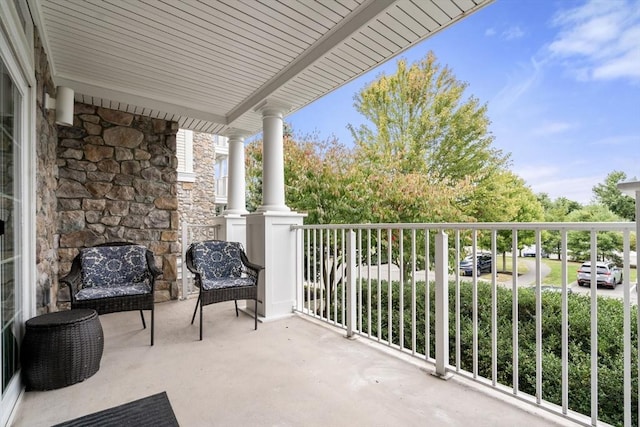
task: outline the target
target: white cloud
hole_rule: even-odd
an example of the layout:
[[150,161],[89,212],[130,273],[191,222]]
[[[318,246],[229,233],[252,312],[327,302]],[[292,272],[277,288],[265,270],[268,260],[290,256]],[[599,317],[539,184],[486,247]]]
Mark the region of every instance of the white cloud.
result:
[[485,36],[486,36],[490,37],[495,35],[496,34],[496,30],[493,28],[488,28],[485,32]]
[[640,147],[640,135],[614,135],[594,141],[591,145],[614,146],[619,146]]
[[514,168],[514,173],[524,179],[527,185],[529,185],[534,193],[547,193],[551,199],[556,199],[559,197],[565,197],[571,200],[584,204],[590,203],[593,197],[592,188],[599,183],[603,182],[605,178],[604,174],[598,175],[576,176],[566,177],[562,175],[566,172],[559,167],[546,165],[530,165],[520,168]]
[[553,56],[560,58],[571,73],[579,80],[595,80],[628,79],[640,82],[640,0],[591,0],[580,6],[572,9],[559,11],[552,20],[552,24],[560,29],[554,41],[549,44],[548,49]]
[[565,132],[576,127],[570,123],[557,121],[552,122],[547,122],[543,123],[536,128],[533,133],[539,136],[545,136],[552,135]]
[[504,39],[509,40],[517,39],[523,37],[525,33],[524,32],[519,26],[512,26],[507,29],[508,30],[503,31],[502,36]]
[[529,64],[520,64],[520,72],[514,76],[509,76],[506,86],[502,88],[492,101],[493,107],[498,111],[505,111],[510,109],[517,101],[541,80],[543,67],[541,63],[532,58]]
[[548,178],[554,176],[559,173],[559,169],[555,166],[535,165],[531,165],[518,168],[514,172],[528,183],[535,180],[543,178]]

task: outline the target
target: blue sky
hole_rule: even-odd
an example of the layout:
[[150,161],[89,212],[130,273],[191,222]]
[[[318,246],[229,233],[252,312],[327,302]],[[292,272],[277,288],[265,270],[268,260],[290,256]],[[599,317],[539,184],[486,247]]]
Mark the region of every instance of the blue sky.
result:
[[[467,96],[472,95],[487,105],[495,147],[511,153],[511,170],[524,179],[534,192],[544,192],[555,198],[562,196],[583,203],[591,202],[593,186],[604,181],[607,174],[614,170],[623,170],[628,176],[640,178],[640,0],[497,0],[489,6],[399,55],[411,62],[422,59],[430,49],[434,52],[440,64],[449,66],[459,80],[468,83]],[[346,125],[360,125],[364,119],[353,109],[353,96],[382,73],[389,74],[395,72],[396,58],[285,118],[298,135],[317,133],[320,140],[336,136],[345,146],[354,144]]]

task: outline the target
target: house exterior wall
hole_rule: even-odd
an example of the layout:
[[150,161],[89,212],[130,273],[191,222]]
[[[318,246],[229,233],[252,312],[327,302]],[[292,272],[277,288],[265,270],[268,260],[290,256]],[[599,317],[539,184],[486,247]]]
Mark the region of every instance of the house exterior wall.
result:
[[55,88],[52,81],[48,61],[39,37],[36,32],[34,39],[35,66],[37,93],[35,117],[36,131],[36,207],[36,249],[35,253],[36,269],[35,297],[36,313],[40,314],[52,311],[52,296],[56,296],[58,289],[58,262],[57,245],[58,229],[57,198],[56,194],[58,167],[57,168],[56,150],[58,137],[54,111],[47,112],[44,108],[44,92],[48,93],[55,98]]
[[210,134],[193,132],[193,164],[194,182],[183,181],[178,183],[178,193],[179,209],[181,221],[186,221],[192,224],[212,224],[212,218],[216,215],[214,169],[215,157],[215,153],[213,140],[214,136]]
[[114,241],[129,241],[147,246],[156,255],[156,263],[163,273],[156,282],[155,300],[159,302],[177,298],[176,273],[176,256],[180,251],[178,240],[179,219],[178,212],[176,139],[177,123],[84,104],[76,102],[74,110],[74,125],[70,127],[59,127],[57,154],[58,171],[57,202],[58,217],[60,274],[66,274],[79,248]]

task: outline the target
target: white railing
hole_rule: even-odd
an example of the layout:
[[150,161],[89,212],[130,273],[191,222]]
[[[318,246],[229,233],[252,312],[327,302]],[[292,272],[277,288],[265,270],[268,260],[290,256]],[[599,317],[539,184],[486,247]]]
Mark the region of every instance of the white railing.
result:
[[178,261],[177,272],[182,284],[182,294],[181,299],[186,299],[192,293],[196,292],[193,282],[193,277],[189,272],[184,262],[186,256],[186,252],[191,243],[206,240],[214,240],[218,238],[218,230],[220,225],[191,224],[186,221],[181,221],[181,242],[182,246],[181,257]]
[[[346,330],[347,335],[362,336],[434,364],[436,374],[444,378],[453,374],[464,376],[585,425],[601,424],[599,408],[613,398],[623,414],[622,425],[631,426],[633,418],[638,419],[639,347],[638,288],[631,281],[631,233],[635,231],[635,223],[470,223],[466,224],[407,224],[309,225],[293,227],[300,237],[296,310]],[[614,291],[591,286],[586,296],[580,296],[575,280],[575,270],[570,270],[568,237],[575,238],[581,231],[588,247],[581,261],[600,259],[599,238],[603,247],[613,232],[622,242],[623,283]],[[608,349],[599,347],[598,327],[608,319],[599,317],[599,303],[606,308],[608,302],[599,297],[615,295],[621,300],[623,319],[618,335],[622,352],[622,375],[610,379],[608,367],[601,367],[600,359],[608,356]],[[543,299],[546,290],[541,249],[543,240],[552,235],[559,237],[559,259],[561,275],[554,287],[558,292]],[[588,329],[589,378],[586,385],[576,383],[570,337],[581,329]],[[517,256],[521,247],[535,243],[537,253],[530,274],[506,276],[498,271],[498,265],[511,253],[510,272],[517,272],[522,264],[531,264]],[[485,251],[492,256],[490,271],[484,276],[473,267],[469,281],[461,277],[459,266],[466,254],[475,259]],[[589,323],[571,316],[570,305],[579,299],[589,304]],[[586,390],[589,408],[576,409],[575,395]],[[622,384],[621,395],[602,397],[611,384]],[[544,317],[553,310],[560,310],[559,326]],[[499,353],[499,342],[511,341],[510,354]],[[596,268],[591,268],[591,283],[597,283]],[[553,353],[544,343],[557,342]],[[638,322],[632,325],[632,313]]]

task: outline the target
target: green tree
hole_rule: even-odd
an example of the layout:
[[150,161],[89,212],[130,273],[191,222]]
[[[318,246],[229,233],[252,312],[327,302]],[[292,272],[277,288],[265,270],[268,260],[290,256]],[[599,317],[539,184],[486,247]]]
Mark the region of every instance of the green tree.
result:
[[[567,217],[567,222],[616,222],[621,221],[621,218],[609,210],[606,206],[600,205],[590,205],[572,212]],[[588,260],[590,256],[591,243],[589,231],[572,231],[568,233],[568,249],[572,251],[572,257],[577,260]],[[612,257],[614,251],[620,251],[622,248],[622,235],[617,232],[609,232],[603,231],[598,233],[597,238],[597,255],[599,260]]]
[[[619,216],[630,221],[635,221],[635,202],[633,198],[624,194],[617,188],[617,184],[627,180],[627,175],[621,171],[613,171],[606,177],[604,182],[593,187],[593,191],[596,201],[608,207],[609,210]],[[636,180],[635,176],[632,180]]]
[[[492,201],[492,203],[483,203],[483,211],[478,210],[476,219],[481,222],[531,222],[542,221],[544,216],[543,208],[536,196],[520,177],[509,171],[503,171],[481,186],[482,197]],[[511,251],[512,245],[512,234],[509,230],[498,231],[496,245],[496,253],[502,253],[503,270],[506,270],[506,252]],[[530,231],[520,231],[518,237],[519,246],[530,245],[534,240],[534,233]],[[490,235],[484,235],[480,241],[484,247],[490,248]]]
[[382,75],[355,96],[355,108],[370,122],[370,126],[362,125],[358,128],[349,127],[366,165],[387,166],[384,170],[398,174],[409,173],[418,173],[428,176],[430,182],[444,182],[450,185],[463,181],[478,184],[507,165],[508,156],[492,146],[493,137],[488,130],[489,122],[486,105],[481,105],[475,96],[462,100],[467,85],[457,80],[451,70],[438,64],[434,54],[430,52],[423,60],[410,65],[404,60],[398,60],[396,73],[389,76]]
[[474,221],[492,208],[494,193],[501,187],[495,183],[504,178],[508,157],[492,146],[493,138],[488,129],[487,107],[473,97],[462,99],[467,85],[457,80],[450,69],[439,65],[432,52],[422,60],[409,65],[405,60],[398,60],[396,72],[390,76],[383,75],[356,94],[354,106],[369,122],[357,128],[350,126],[356,146],[353,176],[366,186],[357,194],[362,194],[364,221],[379,222],[415,222]]
[[[564,197],[560,197],[552,201],[546,193],[539,193],[538,198],[544,210],[544,220],[547,222],[565,222],[568,215],[572,212],[583,208],[580,203],[570,200]],[[544,231],[542,239],[542,248],[548,253],[555,253],[560,255],[561,251],[561,235],[559,231]]]

